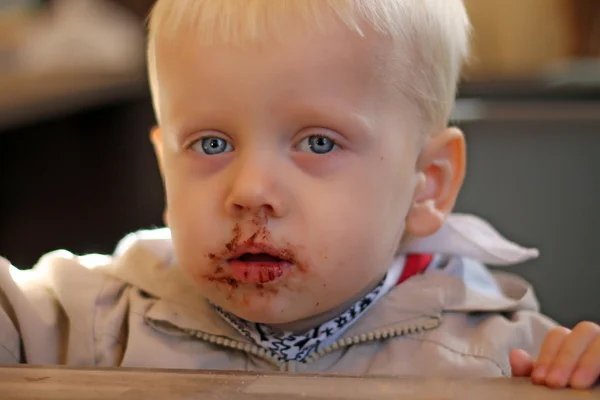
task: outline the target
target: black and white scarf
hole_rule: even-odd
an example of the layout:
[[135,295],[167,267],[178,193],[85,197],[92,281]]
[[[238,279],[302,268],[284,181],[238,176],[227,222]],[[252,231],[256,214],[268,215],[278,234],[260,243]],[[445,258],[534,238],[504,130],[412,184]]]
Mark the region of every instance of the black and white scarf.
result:
[[370,292],[337,317],[315,327],[303,334],[276,331],[265,324],[249,322],[234,315],[213,304],[215,310],[241,334],[254,344],[264,348],[277,356],[282,362],[293,361],[303,361],[314,352],[333,343],[374,304],[392,289],[396,284],[400,276],[404,264],[403,260],[397,260],[380,283]]

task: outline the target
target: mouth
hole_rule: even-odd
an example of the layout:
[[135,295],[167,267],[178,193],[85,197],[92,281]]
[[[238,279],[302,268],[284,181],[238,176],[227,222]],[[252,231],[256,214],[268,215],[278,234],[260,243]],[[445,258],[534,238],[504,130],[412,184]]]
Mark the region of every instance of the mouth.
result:
[[266,246],[256,246],[252,248],[238,249],[227,262],[234,279],[240,282],[261,284],[273,282],[282,277],[285,271],[293,267],[294,263],[290,252],[280,250]]
[[235,259],[242,262],[255,263],[276,263],[284,261],[276,256],[266,253],[260,253],[256,254],[250,253],[244,253],[239,257]]

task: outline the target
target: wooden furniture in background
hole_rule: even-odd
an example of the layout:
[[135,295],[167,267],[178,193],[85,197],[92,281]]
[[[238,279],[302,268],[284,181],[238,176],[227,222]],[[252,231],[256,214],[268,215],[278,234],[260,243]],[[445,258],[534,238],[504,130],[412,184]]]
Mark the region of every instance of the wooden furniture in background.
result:
[[111,73],[67,73],[27,74],[15,71],[7,74],[0,74],[0,132],[15,126],[22,126],[66,114],[72,114],[78,111],[139,97],[145,98],[148,92],[148,86],[144,73],[115,74]]
[[534,75],[551,63],[571,57],[574,33],[566,11],[575,5],[579,0],[464,0],[469,12],[473,27],[472,45],[473,49],[472,60],[465,73],[471,78],[497,76],[517,76]]
[[472,44],[472,58],[466,70],[466,76],[470,79],[481,79],[534,76],[556,67],[567,68],[569,63],[592,57],[600,57],[600,0],[464,0],[473,25]]
[[577,57],[598,57],[600,62],[600,1],[596,0],[575,0],[570,2],[569,13],[574,31],[573,55]]

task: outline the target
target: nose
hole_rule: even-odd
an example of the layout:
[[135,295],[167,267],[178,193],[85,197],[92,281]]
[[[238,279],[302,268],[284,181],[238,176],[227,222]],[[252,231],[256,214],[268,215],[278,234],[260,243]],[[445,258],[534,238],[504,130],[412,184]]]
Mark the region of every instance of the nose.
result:
[[263,154],[250,154],[242,158],[239,158],[232,169],[231,187],[227,196],[225,205],[228,213],[236,217],[248,213],[254,214],[261,213],[272,218],[282,218],[288,211],[288,203],[285,192],[284,181],[281,170],[272,159]]

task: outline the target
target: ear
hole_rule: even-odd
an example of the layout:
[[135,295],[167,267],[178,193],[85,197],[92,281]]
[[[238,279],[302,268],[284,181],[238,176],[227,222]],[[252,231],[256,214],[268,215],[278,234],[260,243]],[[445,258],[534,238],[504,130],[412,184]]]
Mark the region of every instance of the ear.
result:
[[[158,127],[154,127],[150,133],[150,140],[153,146],[157,160],[161,176],[164,184],[164,173],[163,150],[162,130]],[[166,206],[163,216],[163,220],[164,224],[168,226],[168,212]]]
[[448,214],[452,211],[464,179],[466,167],[466,148],[463,132],[456,128],[447,128],[447,129],[430,137],[427,141],[417,162],[418,178],[412,205],[406,219],[406,226],[407,234],[413,237],[421,237],[428,236],[438,231],[443,225]]

